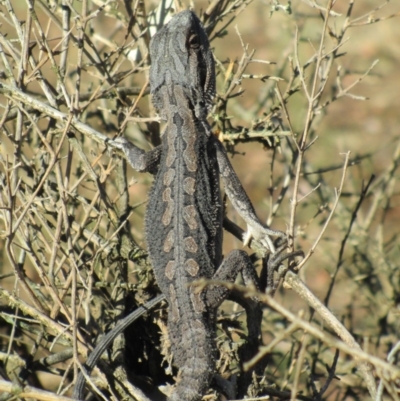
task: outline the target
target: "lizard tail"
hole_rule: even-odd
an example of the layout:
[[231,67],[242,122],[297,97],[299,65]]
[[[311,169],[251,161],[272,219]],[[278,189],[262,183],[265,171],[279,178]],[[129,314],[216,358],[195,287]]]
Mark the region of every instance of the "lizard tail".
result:
[[189,363],[183,368],[179,372],[178,382],[174,392],[168,399],[168,401],[199,401],[205,393],[207,393],[210,383],[214,375],[214,371],[213,366],[198,360],[193,360],[193,363]]
[[[175,390],[167,401],[196,401],[201,400],[202,396],[207,393],[212,379],[215,373],[216,350],[214,336],[214,329],[210,326],[207,330],[198,320],[194,320],[190,324],[183,325],[179,342],[179,347],[173,346],[174,359],[176,364],[180,367]],[[171,330],[173,336],[175,330]],[[186,347],[181,346],[186,343]]]

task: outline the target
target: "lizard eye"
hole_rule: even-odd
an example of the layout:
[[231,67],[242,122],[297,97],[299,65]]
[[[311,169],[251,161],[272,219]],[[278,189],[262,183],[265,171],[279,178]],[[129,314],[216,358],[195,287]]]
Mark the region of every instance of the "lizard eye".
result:
[[196,49],[200,47],[199,38],[197,34],[192,32],[189,37],[188,43],[189,41],[189,46],[194,49]]

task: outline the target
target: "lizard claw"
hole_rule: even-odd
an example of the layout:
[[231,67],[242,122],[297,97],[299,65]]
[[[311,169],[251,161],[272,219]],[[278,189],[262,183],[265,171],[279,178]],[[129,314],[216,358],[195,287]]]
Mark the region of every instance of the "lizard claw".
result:
[[243,238],[243,242],[244,246],[248,246],[248,245],[250,241],[253,236],[251,231],[249,227],[248,227],[247,231],[244,233]]
[[252,238],[258,241],[267,249],[272,253],[275,253],[275,247],[271,238],[273,236],[282,237],[286,234],[280,231],[273,230],[260,224],[258,225],[247,225],[247,230],[244,235],[243,238],[244,245],[247,246]]

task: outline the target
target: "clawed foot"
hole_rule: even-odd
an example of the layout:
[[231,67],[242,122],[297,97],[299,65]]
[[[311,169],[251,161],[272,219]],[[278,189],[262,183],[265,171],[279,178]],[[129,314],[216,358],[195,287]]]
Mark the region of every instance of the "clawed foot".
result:
[[[282,262],[290,258],[294,258],[299,256],[304,257],[304,252],[302,251],[284,252],[287,244],[285,243],[278,247],[275,253],[270,255],[267,264],[267,285],[266,290],[269,294],[273,295],[275,292],[280,280],[286,273],[288,269],[283,267]],[[274,278],[274,273],[278,271],[278,276],[276,280]],[[283,269],[280,269],[281,265]]]
[[274,230],[260,224],[258,225],[247,225],[247,230],[244,234],[243,239],[244,245],[247,246],[252,238],[253,238],[259,242],[267,249],[273,254],[275,253],[275,246],[271,238],[272,236],[280,238],[285,238],[286,234],[280,231]]

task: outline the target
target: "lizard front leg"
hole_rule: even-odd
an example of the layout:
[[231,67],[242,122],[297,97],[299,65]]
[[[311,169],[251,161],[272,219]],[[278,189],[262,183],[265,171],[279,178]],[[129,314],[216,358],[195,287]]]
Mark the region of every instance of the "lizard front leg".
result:
[[154,174],[157,172],[160,161],[162,150],[161,145],[147,152],[139,148],[135,145],[123,137],[119,137],[114,140],[110,140],[108,144],[117,149],[123,151],[129,163],[133,169],[139,172],[148,172]]
[[247,231],[243,239],[245,245],[247,245],[251,238],[258,240],[272,253],[275,253],[275,247],[270,236],[285,237],[285,233],[275,230],[273,230],[261,223],[256,214],[253,206],[238,178],[230,162],[223,146],[216,138],[212,137],[216,148],[217,158],[221,178],[225,187],[225,191],[235,209],[247,224]]

